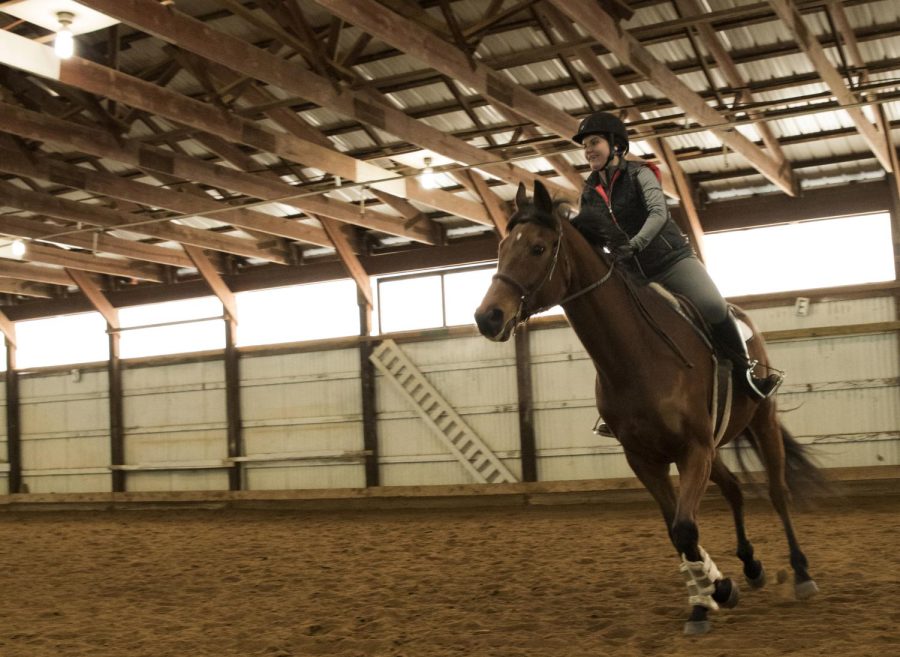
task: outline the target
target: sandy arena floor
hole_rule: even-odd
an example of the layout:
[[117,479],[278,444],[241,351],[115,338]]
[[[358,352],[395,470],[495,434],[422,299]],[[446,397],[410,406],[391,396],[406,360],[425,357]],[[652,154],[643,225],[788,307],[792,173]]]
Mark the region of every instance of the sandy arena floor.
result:
[[[822,593],[805,604],[793,599],[791,581],[778,584],[776,574],[789,566],[780,523],[766,502],[750,501],[747,528],[770,577],[765,589],[750,592],[744,585],[739,607],[715,614],[713,633],[696,639],[680,635],[687,610],[686,592],[655,507],[642,504],[485,509],[350,512],[226,511],[184,510],[0,514],[0,656],[5,657],[102,657],[299,656],[303,655],[413,657],[465,655],[549,657],[646,656],[763,657],[789,655],[864,657],[900,655],[900,497],[852,498],[795,515],[797,530]],[[729,512],[720,503],[707,503],[701,519],[701,540],[726,575],[740,575]]]

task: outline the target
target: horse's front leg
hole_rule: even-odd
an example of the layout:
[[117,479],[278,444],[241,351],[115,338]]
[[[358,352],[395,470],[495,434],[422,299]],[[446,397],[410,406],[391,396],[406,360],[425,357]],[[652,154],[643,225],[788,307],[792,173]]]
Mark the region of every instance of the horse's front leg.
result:
[[684,629],[685,634],[700,634],[708,632],[711,628],[708,618],[708,612],[722,607],[734,607],[738,600],[738,588],[729,578],[723,577],[713,561],[699,544],[699,532],[696,519],[700,501],[708,483],[715,455],[713,446],[691,445],[677,462],[680,478],[678,501],[674,522],[671,531],[672,540],[682,560],[680,569],[688,589],[692,610]]

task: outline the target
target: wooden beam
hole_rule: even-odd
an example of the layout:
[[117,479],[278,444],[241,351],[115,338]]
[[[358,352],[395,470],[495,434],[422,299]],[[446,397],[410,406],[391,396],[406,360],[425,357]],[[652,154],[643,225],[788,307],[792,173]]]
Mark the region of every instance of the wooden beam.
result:
[[13,494],[22,493],[21,425],[20,390],[17,366],[17,348],[16,343],[6,339],[6,360],[5,385],[7,461],[9,465],[8,480],[8,493]]
[[81,167],[72,166],[46,156],[36,162],[23,155],[0,149],[0,171],[63,185],[80,190],[129,201],[146,206],[162,208],[187,215],[205,216],[234,226],[322,246],[330,245],[322,229],[254,210],[231,206],[210,197],[174,191],[141,182],[126,180],[113,174],[92,171]]
[[515,332],[515,357],[519,423],[520,456],[523,482],[538,481],[535,426],[534,428],[534,412],[530,342],[530,331],[526,323]]
[[488,186],[485,180],[476,170],[460,170],[454,174],[464,185],[473,187],[475,195],[480,197],[487,208],[494,226],[501,238],[506,236],[509,213],[503,202]]
[[323,196],[313,195],[282,182],[256,174],[250,174],[123,138],[118,140],[101,131],[26,110],[0,102],[0,129],[31,139],[50,141],[58,145],[152,171],[228,189],[257,198],[285,203],[302,211],[325,215],[338,220],[424,243],[433,243],[432,237],[426,227],[405,227],[403,221],[394,217],[371,211],[361,214],[356,206]]
[[68,226],[42,221],[47,218],[39,215],[26,218],[8,215],[0,217],[0,232],[22,238],[43,239],[60,244],[65,244],[88,250],[118,255],[132,259],[176,267],[184,267],[191,266],[191,262],[183,253],[172,248],[157,246],[96,233],[89,235],[82,233],[75,233],[60,235],[59,233],[69,230]]
[[[230,35],[215,30],[206,24],[168,7],[163,7],[153,0],[83,0],[84,4],[212,61],[218,62],[237,72],[265,81],[326,108],[378,128],[409,142],[464,164],[481,167],[487,172],[511,184],[524,182],[530,186],[540,177],[520,167],[496,162],[491,154],[419,121],[394,108],[384,97],[366,89],[336,89],[330,80],[317,75],[295,63],[285,61]],[[547,185],[554,192],[567,196],[571,191],[551,184]]]
[[13,207],[71,221],[109,228],[123,227],[130,231],[209,249],[286,264],[287,260],[283,255],[257,248],[249,240],[211,232],[170,223],[166,220],[142,224],[147,218],[106,208],[96,204],[90,204],[24,190],[8,183],[0,182],[0,202]]
[[404,15],[393,11],[373,0],[314,0],[320,5],[335,15],[394,47],[417,58],[432,68],[474,89],[491,101],[524,116],[553,133],[568,139],[577,131],[578,119],[535,95],[505,75],[491,69],[447,41],[435,43],[436,35]]
[[224,114],[202,102],[78,57],[60,61],[59,80],[64,83],[126,104],[199,130],[212,132],[223,138],[280,156],[287,160],[316,167],[346,180],[361,183],[419,201],[436,209],[479,222],[488,221],[484,207],[455,197],[452,193],[430,189],[426,195],[415,185],[410,185],[396,173],[284,132],[277,132],[233,114]]
[[[771,7],[791,32],[811,62],[821,78],[829,88],[840,105],[853,105],[858,102],[856,95],[848,89],[844,79],[827,57],[822,46],[806,24],[795,6],[787,0],[768,0]],[[890,155],[883,139],[878,134],[874,126],[865,115],[861,108],[847,107],[845,111],[851,119],[859,132],[886,171],[890,173],[892,168]]]
[[120,352],[121,333],[117,331],[108,331],[109,355],[107,366],[109,410],[110,442],[111,487],[113,492],[126,492],[126,471],[117,466],[125,466],[124,396]]
[[[245,455],[241,406],[240,383],[240,353],[235,345],[237,324],[235,317],[225,317],[225,340],[224,363],[225,376],[227,443],[226,447],[228,458],[238,458]],[[242,464],[238,461],[233,461],[229,471],[229,490],[242,490],[244,486],[244,470]]]
[[[376,369],[370,358],[376,345],[372,340],[362,339],[359,343],[361,402],[363,449],[366,453],[365,462],[365,487],[375,487],[380,485],[379,458],[379,440],[377,414],[377,404]],[[366,338],[372,334],[372,306],[363,295],[358,295],[358,301],[360,324],[360,336]]]
[[20,280],[53,285],[68,286],[72,285],[73,281],[63,270],[53,267],[48,267],[4,259],[0,259],[0,276]]
[[373,305],[370,278],[356,256],[348,239],[342,231],[342,226],[334,220],[320,215],[318,219],[329,236],[348,273],[356,283],[359,291],[370,305]]
[[101,289],[89,274],[79,270],[71,269],[65,270],[81,291],[90,301],[93,306],[105,319],[108,325],[111,329],[116,330],[120,328],[118,313],[117,309],[106,299]]
[[[753,102],[753,95],[750,91],[748,83],[738,69],[733,60],[719,39],[715,30],[706,22],[699,22],[693,26],[699,36],[701,41],[717,63],[720,73],[731,88],[739,91],[737,97],[741,103],[749,104]],[[789,166],[777,138],[760,113],[750,110],[746,112],[750,118],[757,119],[755,126],[766,147],[776,162],[782,162]],[[677,8],[687,17],[697,17],[706,13],[700,6],[698,0],[675,0]]]
[[27,251],[24,258],[32,262],[60,266],[90,272],[146,281],[160,282],[164,280],[159,267],[104,257],[94,254],[70,251],[56,247],[48,246],[32,242],[27,245]]
[[17,343],[15,325],[15,323],[8,318],[7,315],[0,309],[0,330],[3,333],[6,343],[8,349],[11,344],[14,347]]
[[587,0],[551,0],[556,7],[565,13],[589,34],[600,42],[622,62],[644,76],[647,81],[682,108],[686,114],[702,125],[707,127],[724,143],[734,151],[745,157],[757,170],[787,194],[796,195],[798,191],[795,180],[773,159],[740,133],[732,128],[717,127],[726,122],[725,118],[682,81],[665,64],[654,57],[633,35],[621,28],[617,21],[594,2]]
[[26,281],[17,280],[12,278],[0,277],[0,293],[4,293],[16,295],[48,299],[54,299],[57,295],[57,289],[52,286]]
[[237,307],[234,295],[220,276],[215,267],[204,252],[199,248],[188,245],[182,246],[194,264],[200,274],[221,302],[225,310],[225,314],[234,322],[238,322]]

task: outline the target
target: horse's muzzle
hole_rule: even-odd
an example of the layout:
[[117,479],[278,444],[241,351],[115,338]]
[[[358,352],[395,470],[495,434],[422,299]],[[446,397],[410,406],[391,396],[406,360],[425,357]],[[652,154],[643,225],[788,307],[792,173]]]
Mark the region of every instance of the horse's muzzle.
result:
[[475,316],[476,323],[482,335],[487,338],[494,341],[505,341],[510,337],[512,325],[514,320],[513,318],[506,320],[503,312],[498,306],[493,306],[483,310],[480,309],[476,311]]

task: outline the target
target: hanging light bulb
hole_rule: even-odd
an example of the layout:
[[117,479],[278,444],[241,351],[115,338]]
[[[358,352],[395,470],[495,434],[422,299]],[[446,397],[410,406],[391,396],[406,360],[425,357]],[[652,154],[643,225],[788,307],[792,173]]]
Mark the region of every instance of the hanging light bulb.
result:
[[69,59],[74,53],[74,35],[70,28],[74,15],[70,12],[57,12],[57,19],[60,25],[60,29],[57,32],[54,44],[54,50],[57,56],[63,59]]
[[435,189],[439,187],[437,177],[431,164],[432,160],[431,157],[424,157],[424,168],[420,176],[420,180],[423,188],[428,189]]
[[17,239],[12,242],[11,248],[11,252],[14,258],[21,259],[25,255],[26,251],[26,247],[25,242],[20,239]]

